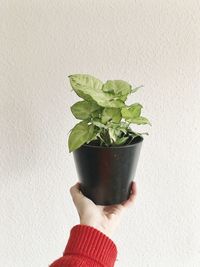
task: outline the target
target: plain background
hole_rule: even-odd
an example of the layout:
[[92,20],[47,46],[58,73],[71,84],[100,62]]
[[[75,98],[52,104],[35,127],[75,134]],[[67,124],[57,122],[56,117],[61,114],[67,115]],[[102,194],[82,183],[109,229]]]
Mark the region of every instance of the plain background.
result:
[[46,0],[0,0],[0,151],[0,165],[1,169],[0,188],[0,265],[8,267],[44,267],[62,255],[71,227],[79,222],[78,217],[69,193],[69,188],[78,180],[72,154],[68,154],[67,141],[67,133],[74,125],[76,121],[70,112],[70,106],[79,98],[71,91],[67,76],[76,73],[89,73],[105,81],[109,79],[124,79],[135,85],[145,86],[130,98],[130,102],[140,101],[144,106],[143,115],[150,119],[153,126],[141,126],[140,131],[147,131],[151,134],[144,141],[135,179],[138,186],[138,196],[134,207],[126,213],[118,230],[113,239],[119,250],[116,267],[200,267],[200,142],[200,4],[198,0],[147,0],[129,1],[111,0],[107,1],[87,0],[83,1],[71,0],[50,1]]

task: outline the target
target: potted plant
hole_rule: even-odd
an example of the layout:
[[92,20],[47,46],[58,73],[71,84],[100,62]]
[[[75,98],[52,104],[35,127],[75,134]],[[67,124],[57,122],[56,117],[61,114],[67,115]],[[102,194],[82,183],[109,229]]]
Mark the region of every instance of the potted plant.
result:
[[87,196],[97,204],[104,205],[119,204],[129,197],[131,181],[134,177],[143,139],[142,135],[149,133],[139,133],[132,130],[130,125],[135,124],[139,125],[144,124],[150,124],[149,120],[141,115],[142,104],[134,103],[130,105],[126,105],[127,98],[131,93],[135,93],[141,86],[134,89],[128,82],[120,80],[109,80],[104,83],[91,75],[83,74],[68,75],[71,86],[75,92],[82,100],[71,106],[71,111],[77,120],[81,120],[71,129],[68,141],[69,152],[73,152],[73,154],[83,194]]

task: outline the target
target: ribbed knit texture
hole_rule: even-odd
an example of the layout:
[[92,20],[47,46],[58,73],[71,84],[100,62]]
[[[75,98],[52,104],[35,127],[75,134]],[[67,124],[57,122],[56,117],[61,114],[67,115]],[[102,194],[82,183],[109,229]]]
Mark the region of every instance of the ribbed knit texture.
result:
[[50,267],[74,267],[78,266],[83,267],[113,267],[116,259],[117,254],[117,250],[116,246],[111,239],[96,229],[90,226],[84,225],[75,225],[71,230],[69,239],[62,258],[59,259],[53,263]]

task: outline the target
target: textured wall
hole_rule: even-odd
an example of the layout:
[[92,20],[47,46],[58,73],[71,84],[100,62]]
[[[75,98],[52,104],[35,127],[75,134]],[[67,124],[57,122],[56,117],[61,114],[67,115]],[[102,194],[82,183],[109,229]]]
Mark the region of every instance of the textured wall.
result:
[[90,73],[102,79],[125,79],[136,85],[144,84],[145,87],[132,96],[132,101],[140,101],[144,107],[144,114],[151,119],[153,127],[141,127],[150,132],[150,136],[145,138],[137,171],[138,196],[135,206],[126,213],[118,232],[113,238],[117,245],[119,252],[116,267],[200,267],[200,200],[199,196],[200,180],[200,150],[199,146],[200,110],[200,5],[198,0],[140,0],[134,1],[111,0],[107,1],[87,0],[50,1],[46,0],[0,0],[0,151],[0,165],[1,169],[0,188],[0,265],[8,267],[43,267],[62,254],[71,227],[79,221],[68,191],[69,187],[76,182],[77,178],[72,155],[68,153],[66,142],[68,133],[75,121],[69,111],[70,105],[78,99],[70,90],[67,75],[75,73]]

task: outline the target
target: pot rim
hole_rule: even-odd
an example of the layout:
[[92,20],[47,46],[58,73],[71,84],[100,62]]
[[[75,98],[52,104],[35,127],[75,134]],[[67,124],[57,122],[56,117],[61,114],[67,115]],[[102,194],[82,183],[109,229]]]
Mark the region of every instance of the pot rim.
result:
[[136,146],[138,144],[143,142],[144,138],[142,136],[138,136],[140,139],[136,142],[132,144],[125,145],[115,146],[108,147],[104,146],[100,146],[87,144],[82,145],[82,147],[90,147],[102,149],[113,149],[124,148]]

